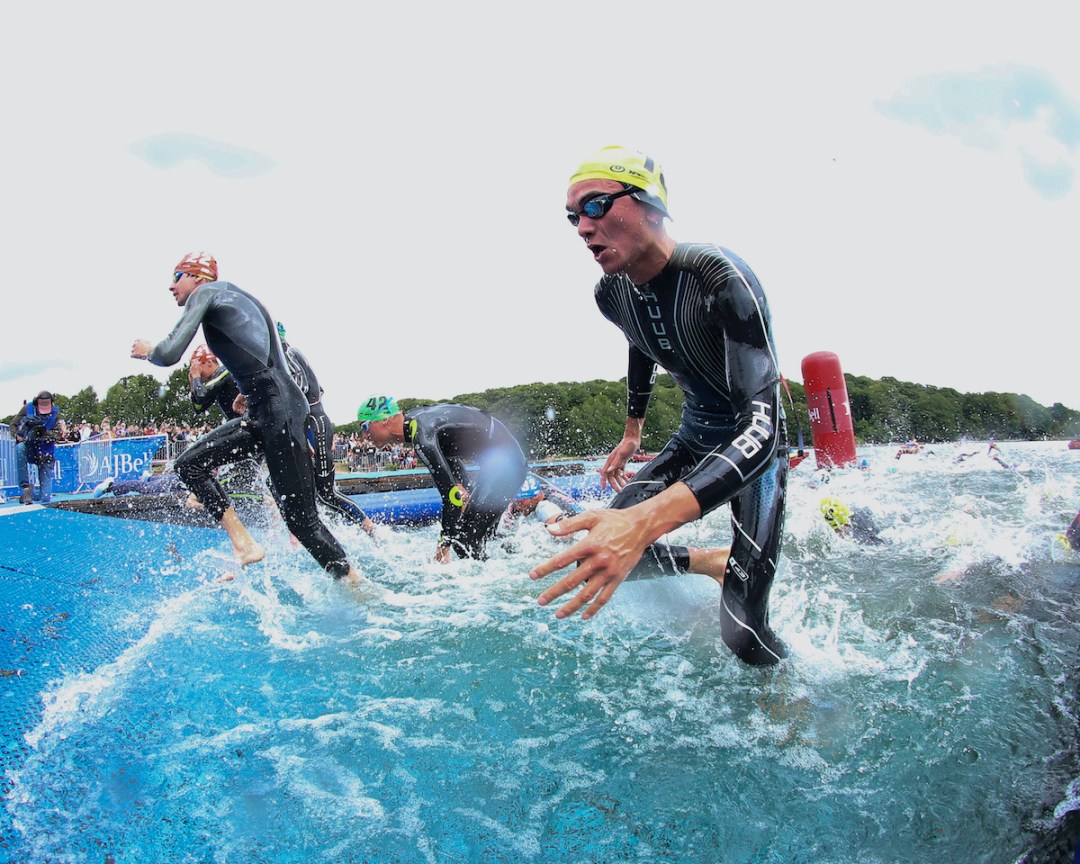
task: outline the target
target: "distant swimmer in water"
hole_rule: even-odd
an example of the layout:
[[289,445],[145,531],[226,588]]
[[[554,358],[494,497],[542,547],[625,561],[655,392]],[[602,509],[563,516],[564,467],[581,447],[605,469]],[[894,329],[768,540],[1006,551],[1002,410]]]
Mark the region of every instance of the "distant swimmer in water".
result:
[[498,530],[503,533],[511,530],[525,519],[531,517],[545,524],[550,524],[580,513],[582,509],[573,498],[534,473],[529,473],[504,513]]
[[1006,469],[1013,470],[1017,467],[1013,464],[1009,464],[1004,458],[1001,449],[993,439],[989,442],[987,454],[991,459]]
[[265,460],[278,506],[289,529],[325,570],[358,586],[363,580],[348,559],[342,546],[319,517],[313,465],[306,445],[305,422],[309,412],[307,399],[291,377],[273,318],[259,300],[231,283],[217,280],[217,260],[205,253],[189,253],[175,266],[170,290],[184,313],[172,332],[156,346],[144,338],[134,341],[130,356],[164,367],[177,363],[201,326],[208,348],[230,372],[246,401],[247,413],[241,420],[227,422],[201,438],[219,457],[195,466],[189,472],[177,467],[183,481],[228,534],[239,562],[245,565],[262,560],[266,553],[243,525],[212,472],[215,465],[261,455]]
[[[637,567],[686,574],[694,564],[688,548],[658,542],[664,535],[729,503],[733,547],[713,550],[726,566],[720,605],[720,633],[725,644],[745,663],[767,665],[785,658],[788,651],[769,624],[769,596],[780,555],[789,460],[770,310],[761,284],[749,266],[731,251],[710,243],[678,243],[667,233],[667,187],[660,165],[648,155],[622,147],[606,147],[586,159],[569,177],[565,215],[604,274],[593,290],[599,310],[626,336],[628,353],[627,416],[623,437],[604,462],[600,480],[617,492],[609,507],[585,512],[548,527],[556,537],[586,531],[586,537],[532,569],[530,577],[538,580],[574,564],[573,569],[537,597],[541,606],[566,598],[555,614],[560,619],[581,611],[585,619],[596,615]],[[631,478],[625,468],[639,448],[657,367],[665,368],[685,394],[679,428],[661,452]]]
[[526,521],[531,519],[546,525],[565,519],[582,511],[582,509],[573,498],[536,474],[529,472],[514,497],[509,503],[497,527],[496,534],[502,538],[502,548],[509,552],[520,551],[513,539],[518,530],[522,528]]
[[914,439],[909,439],[905,444],[900,447],[897,452],[895,458],[899,460],[901,456],[918,454],[922,450],[922,446]]
[[850,538],[862,544],[877,545],[885,542],[880,535],[880,530],[876,524],[871,511],[867,508],[861,507],[850,508],[836,497],[825,497],[820,503],[820,510],[826,523],[837,535]]
[[1073,551],[1080,551],[1080,513],[1078,513],[1066,531],[1058,535],[1062,544]]
[[[518,442],[500,420],[475,407],[456,404],[441,404],[402,411],[393,397],[375,395],[364,400],[356,413],[365,439],[379,447],[395,443],[411,446],[428,469],[439,493],[442,508],[441,531],[435,557],[441,563],[448,563],[452,553],[462,558],[486,559],[486,544],[494,536],[502,515],[522,484],[527,472],[526,459]],[[478,469],[469,472],[466,463],[475,463]]]

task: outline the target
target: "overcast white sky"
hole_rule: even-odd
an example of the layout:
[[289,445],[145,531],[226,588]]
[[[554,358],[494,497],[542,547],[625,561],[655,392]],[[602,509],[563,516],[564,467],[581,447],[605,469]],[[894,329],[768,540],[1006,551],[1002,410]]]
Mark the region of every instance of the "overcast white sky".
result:
[[1080,409],[1076,364],[1080,231],[1080,8],[1073,2],[950,2],[782,4],[638,2],[294,4],[216,2],[9,4],[5,7],[2,249],[9,310],[0,360],[0,414],[11,413],[43,387],[68,396],[92,385],[101,397],[124,374],[171,372],[128,358],[134,338],[164,338],[181,313],[167,291],[173,267],[188,250],[207,250],[218,258],[221,276],[260,297],[316,367],[332,420],[345,423],[369,392],[433,399],[521,383],[620,378],[625,374],[625,341],[595,308],[591,290],[601,272],[563,216],[567,178],[581,160],[602,145],[621,144],[648,151],[666,170],[675,238],[724,244],[751,264],[769,296],[782,372],[800,382],[802,357],[822,349],[837,353],[846,372],[974,391],[1014,392]]

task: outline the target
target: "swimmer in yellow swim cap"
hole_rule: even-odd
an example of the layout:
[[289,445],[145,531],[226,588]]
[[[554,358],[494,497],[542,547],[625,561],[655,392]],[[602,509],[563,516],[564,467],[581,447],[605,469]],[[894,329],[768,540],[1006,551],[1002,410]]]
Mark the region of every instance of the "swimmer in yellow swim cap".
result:
[[851,510],[836,497],[825,497],[820,504],[820,510],[827,524],[834,530],[840,533],[851,521]]
[[880,536],[880,531],[868,509],[861,507],[850,508],[836,497],[826,497],[820,501],[820,511],[826,522],[838,535],[851,538],[858,542],[874,545],[885,542]]
[[[711,242],[677,242],[666,230],[670,216],[667,177],[654,155],[625,146],[610,146],[590,154],[569,173],[564,214],[604,274],[592,290],[599,310],[627,338],[627,413],[623,436],[600,469],[601,486],[617,492],[607,509],[591,509],[548,527],[554,537],[588,532],[570,548],[540,563],[529,574],[535,581],[564,570],[537,598],[540,606],[558,601],[555,617],[594,617],[641,568],[683,575],[696,566],[691,548],[659,541],[665,534],[730,504],[732,548],[708,547],[709,569],[722,567],[722,598],[718,611],[720,635],[726,646],[744,662],[756,665],[778,664],[788,651],[769,623],[769,597],[781,551],[788,456],[778,367],[768,303],[762,285],[748,264],[731,251]],[[682,370],[677,381],[685,396],[679,428],[657,456],[630,478],[626,465],[640,448],[657,365]]]
[[[670,219],[667,202],[668,198],[666,183],[661,166],[648,155],[620,146],[609,146],[601,149],[584,161],[573,173],[569,182],[571,186],[582,181],[593,179],[606,179],[621,183],[631,197],[658,210]],[[605,205],[587,202],[582,212],[595,219],[603,216],[602,211],[594,216],[591,211],[599,211]],[[572,225],[577,225],[581,215],[570,212],[568,218]]]

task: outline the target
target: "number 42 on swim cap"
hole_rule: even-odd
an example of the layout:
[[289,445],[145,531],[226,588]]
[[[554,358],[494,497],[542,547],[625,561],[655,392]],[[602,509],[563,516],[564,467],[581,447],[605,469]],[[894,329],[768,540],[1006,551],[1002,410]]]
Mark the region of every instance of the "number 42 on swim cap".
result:
[[394,398],[383,395],[375,395],[365,400],[357,410],[357,420],[361,422],[378,420],[396,415],[400,410]]

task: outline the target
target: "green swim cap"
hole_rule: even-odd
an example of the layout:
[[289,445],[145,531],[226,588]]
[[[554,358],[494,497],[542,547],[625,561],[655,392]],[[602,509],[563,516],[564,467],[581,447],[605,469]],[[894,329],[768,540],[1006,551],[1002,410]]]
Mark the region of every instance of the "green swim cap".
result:
[[620,146],[609,146],[601,149],[585,160],[574,172],[569,181],[569,186],[590,179],[608,179],[635,187],[642,191],[634,193],[631,197],[656,208],[670,218],[667,206],[667,193],[666,182],[660,165],[644,153]]
[[376,395],[370,397],[363,402],[357,412],[357,420],[361,422],[377,421],[394,415],[400,412],[398,405],[393,397],[382,395]]

